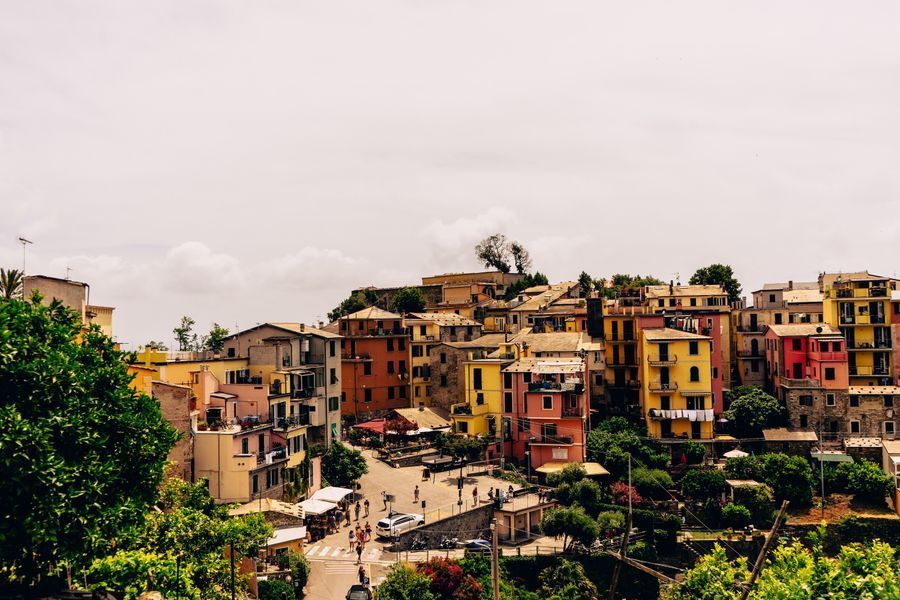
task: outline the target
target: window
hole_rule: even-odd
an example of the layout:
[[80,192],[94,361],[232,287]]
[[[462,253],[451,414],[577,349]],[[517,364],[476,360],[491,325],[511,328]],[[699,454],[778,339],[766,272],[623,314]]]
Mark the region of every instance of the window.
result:
[[364,391],[364,402],[372,402],[372,389],[367,387]]
[[405,338],[400,338],[398,341],[398,350],[401,351],[405,351],[406,347],[406,342]]
[[702,397],[688,397],[686,403],[687,409],[692,410],[705,410],[705,399]]
[[664,299],[659,299],[658,301],[658,305],[659,307],[663,307],[665,306]]
[[889,395],[885,395],[883,398],[884,406],[884,408],[892,408],[894,405],[894,400],[893,396]]
[[895,433],[895,421],[883,421],[883,431],[886,436],[893,436]]
[[513,412],[513,397],[512,392],[504,392],[504,412],[510,413]]
[[518,419],[518,432],[528,432],[531,430],[530,423],[530,419],[526,418]]
[[835,406],[835,394],[833,393],[827,393],[826,396],[825,401],[825,405],[827,406],[831,406],[831,407]]
[[671,405],[670,398],[669,396],[661,396],[660,399],[660,406],[661,410],[669,410],[671,409]]
[[340,402],[339,397],[336,396],[328,398],[328,411],[338,411],[340,408]]
[[440,387],[447,387],[447,376],[442,374],[441,376],[440,374],[440,381],[439,383]]
[[854,433],[856,434],[860,433],[860,422],[857,420],[851,420],[850,423],[850,433]]
[[264,453],[266,451],[265,436],[264,434],[259,434],[258,437],[258,450],[260,453]]
[[751,372],[759,372],[760,368],[760,361],[756,360],[754,360],[750,362]]
[[478,390],[482,389],[482,368],[473,368],[473,389]]
[[698,367],[694,366],[693,365],[690,369],[690,381],[693,382],[699,382],[700,380],[700,372]]
[[407,387],[402,385],[399,389],[399,397],[402,399],[407,397]]
[[341,394],[341,403],[346,402],[346,391],[342,391]]
[[233,347],[229,347],[227,353],[228,357],[235,357],[236,353],[236,349]]
[[394,341],[391,337],[386,340],[387,347],[387,351],[393,351],[394,349]]
[[476,396],[476,404],[479,405],[484,405],[484,394],[482,393],[477,393]]
[[796,351],[802,350],[801,349],[801,341],[799,338],[796,338],[792,339],[792,349]]
[[439,356],[441,365],[442,364],[446,364],[447,360],[446,359],[446,354],[447,353],[441,352]]
[[769,302],[773,303],[776,302],[776,295],[774,294],[769,294]]
[[460,433],[468,433],[468,423],[465,421],[457,421],[457,431]]
[[395,388],[391,386],[387,388],[387,394],[388,400],[393,400],[395,397]]
[[594,381],[595,385],[599,386],[603,385],[603,378],[602,374],[598,373],[594,373]]
[[330,382],[331,384],[335,384],[339,381],[337,376],[336,369],[337,368],[330,368]]
[[859,396],[857,395],[850,395],[850,398],[849,403],[850,407],[858,407],[859,405]]
[[372,363],[369,361],[367,361],[363,363],[363,367],[364,375],[371,375],[372,373]]
[[690,306],[697,306],[697,300],[695,297],[691,297],[690,300]]
[[242,454],[249,454],[249,439],[245,437],[241,441]]
[[415,386],[414,391],[414,396],[418,398],[419,397],[421,396],[421,387],[419,386]]
[[834,380],[835,378],[835,369],[831,367],[826,367],[824,370],[824,375],[826,380]]
[[420,345],[413,345],[411,348],[411,353],[413,357],[422,357],[423,355],[423,347]]
[[532,375],[531,372],[525,372],[523,375],[523,379],[525,383],[531,383],[532,379]]
[[713,379],[717,379],[718,377],[718,371],[717,367],[713,367],[712,370],[712,377]]
[[782,324],[782,314],[780,313],[775,313],[774,318],[775,316],[775,324]]
[[513,382],[512,373],[504,373],[503,378],[504,376],[504,388],[505,388],[509,389],[513,387]]
[[421,336],[426,336],[427,334],[427,326],[425,325],[420,325],[419,328],[419,332]]
[[699,353],[699,342],[695,341],[690,341],[689,344],[689,354],[692,355],[698,355]]
[[552,396],[544,396],[542,397],[543,409],[546,410],[552,410],[553,406],[553,400]]
[[808,426],[808,416],[804,414],[802,414],[799,419],[799,423],[801,428],[807,428]]
[[813,396],[811,395],[800,395],[799,398],[799,404],[802,406],[812,406]]
[[335,340],[330,340],[329,343],[329,353],[330,357],[335,357],[336,355],[336,344]]
[[406,365],[405,360],[402,360],[398,361],[398,370],[401,374],[406,372]]
[[255,494],[259,493],[259,479],[258,474],[254,474],[252,477],[252,490],[253,494]]

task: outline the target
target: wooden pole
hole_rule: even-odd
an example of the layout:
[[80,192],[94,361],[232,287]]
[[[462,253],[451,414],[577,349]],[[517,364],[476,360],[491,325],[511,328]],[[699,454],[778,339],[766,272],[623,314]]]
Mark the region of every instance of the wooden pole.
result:
[[500,600],[499,575],[498,539],[498,532],[496,519],[492,519],[490,527],[492,534],[492,568],[491,577],[492,575],[493,600]]
[[627,548],[630,537],[632,522],[632,514],[629,512],[626,519],[626,526],[618,554],[612,553],[621,560],[615,564],[610,585],[609,596],[609,600],[614,600],[617,586],[622,566],[627,554]]
[[606,551],[609,555],[641,571],[651,575],[665,583],[674,584],[678,583],[676,580],[662,573],[640,563],[631,558],[612,551]]
[[790,501],[784,500],[770,532],[765,541],[750,575],[750,578],[743,591],[740,600],[746,600],[758,575],[761,570],[768,549],[771,544],[774,537],[782,522],[785,513]]

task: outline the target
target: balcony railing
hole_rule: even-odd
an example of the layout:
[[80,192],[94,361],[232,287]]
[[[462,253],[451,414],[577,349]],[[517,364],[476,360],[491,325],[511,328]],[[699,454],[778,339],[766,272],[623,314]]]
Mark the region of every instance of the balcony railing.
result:
[[300,427],[307,426],[311,423],[308,414],[303,414],[301,415],[296,415],[278,418],[276,420],[276,429],[287,430]]
[[668,382],[654,381],[649,383],[649,388],[651,392],[656,393],[664,393],[678,390],[678,386],[677,382]]
[[840,324],[844,325],[853,324],[855,323],[855,315],[843,314],[840,317]]
[[803,388],[820,387],[819,381],[811,378],[781,378],[780,382],[783,387],[796,388]]
[[340,357],[344,360],[371,360],[371,356],[367,353],[361,353],[353,354],[349,352],[342,352]]
[[656,367],[667,366],[671,366],[677,364],[677,355],[659,355],[655,357],[649,357],[648,360],[650,366]]
[[257,453],[257,465],[268,464],[272,464],[279,461],[288,459],[286,448],[280,447],[268,452],[261,452]]
[[828,351],[830,352],[810,352],[808,356],[812,359],[822,361],[847,361],[847,353],[842,351],[834,352]]
[[466,403],[462,404],[456,404],[451,406],[451,410],[452,414],[461,415],[472,415],[472,409],[470,405]]
[[528,392],[573,392],[579,394],[584,391],[584,385],[579,382],[566,382],[562,383],[554,382],[530,382],[528,388]]
[[396,328],[372,328],[366,331],[366,335],[370,337],[392,336],[405,335],[406,331],[404,328],[398,327]]
[[743,333],[765,333],[768,329],[768,325],[764,324],[757,324],[756,326],[744,325],[738,325],[737,331]]
[[750,351],[742,350],[737,353],[739,358],[752,359],[760,359],[764,358],[764,354],[759,351]]
[[562,417],[580,417],[584,416],[582,407],[580,405],[575,407],[567,406],[562,407]]
[[556,435],[540,435],[530,443],[539,444],[566,445],[572,445],[574,440],[572,436]]

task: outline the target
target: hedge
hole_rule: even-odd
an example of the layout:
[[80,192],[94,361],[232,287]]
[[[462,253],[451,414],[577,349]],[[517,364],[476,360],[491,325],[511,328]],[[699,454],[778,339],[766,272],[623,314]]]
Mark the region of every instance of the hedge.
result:
[[[516,556],[502,558],[502,569],[508,574],[508,578],[516,584],[533,591],[540,588],[539,575],[545,569],[555,565],[560,558],[581,563],[589,579],[596,585],[601,597],[605,598],[609,588],[612,572],[617,560],[609,555],[566,555],[561,557],[546,555],[539,556]],[[659,584],[657,579],[626,565],[621,573],[618,586],[618,596],[641,600],[657,599],[659,595]]]
[[[659,531],[658,542],[669,544],[675,544],[677,532],[681,530],[682,522],[679,516],[668,513],[661,513],[649,510],[639,509],[633,509],[633,526],[647,531],[651,542]],[[627,508],[619,505],[609,504],[603,504],[599,506],[600,511],[616,510],[627,514]]]

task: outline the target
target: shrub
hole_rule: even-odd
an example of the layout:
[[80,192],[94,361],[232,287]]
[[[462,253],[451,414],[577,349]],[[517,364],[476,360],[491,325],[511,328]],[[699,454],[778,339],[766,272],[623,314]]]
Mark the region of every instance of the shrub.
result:
[[702,444],[692,441],[688,441],[681,446],[681,450],[684,454],[688,464],[700,464],[703,460],[706,454],[706,449]]
[[294,598],[294,592],[291,585],[280,579],[259,580],[258,584],[259,600],[282,600],[283,597]]
[[760,486],[746,487],[739,487],[734,489],[734,501],[739,504],[747,508],[751,514],[751,522],[758,527],[767,527],[771,525],[774,520],[774,497],[771,488],[765,484]]
[[878,465],[866,460],[862,460],[857,463],[853,463],[853,467],[849,470],[847,487],[856,499],[874,503],[883,503],[886,495],[890,494],[893,488],[892,478],[883,471]]
[[671,476],[665,471],[661,469],[653,469],[642,467],[632,470],[632,484],[638,491],[641,495],[656,499],[668,498],[667,490],[672,489],[674,486]]
[[724,524],[735,530],[743,528],[751,523],[751,513],[749,509],[739,504],[727,503],[722,509],[721,516]]
[[561,503],[569,505],[576,503],[581,506],[591,515],[596,515],[599,510],[600,504],[606,500],[604,492],[596,482],[588,479],[583,479],[573,484],[563,484],[556,489],[555,494],[557,498]]
[[644,500],[634,487],[622,482],[615,482],[610,486],[613,502],[622,505],[627,505],[629,502],[629,496],[630,494],[632,506],[642,504]]
[[716,471],[700,470],[695,469],[687,472],[681,481],[681,492],[695,501],[701,501],[712,498],[716,498],[721,495],[725,488],[725,477],[720,473]]
[[599,525],[595,520],[585,513],[584,509],[578,506],[558,508],[550,509],[544,513],[541,523],[541,530],[546,535],[556,537],[563,536],[563,548],[568,548],[570,541],[578,541],[587,546],[591,545],[597,538],[599,534]]
[[772,489],[777,500],[788,500],[795,506],[810,505],[812,498],[812,488],[814,484],[814,478],[809,462],[798,456],[790,456],[778,453],[763,455],[759,458],[763,479]]
[[730,479],[761,480],[762,476],[761,467],[757,458],[753,456],[733,458],[726,460],[724,470],[726,476]]
[[547,480],[547,484],[555,487],[563,484],[573,484],[582,480],[586,477],[586,471],[580,463],[574,462],[565,465],[559,472],[548,475]]
[[625,527],[625,516],[623,512],[619,511],[604,511],[599,513],[597,520],[600,530],[601,536],[607,537],[611,537],[623,531]]

